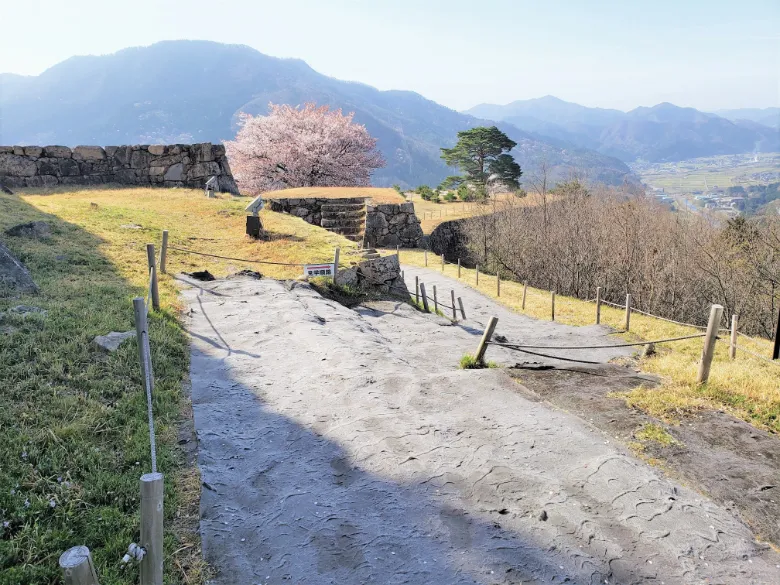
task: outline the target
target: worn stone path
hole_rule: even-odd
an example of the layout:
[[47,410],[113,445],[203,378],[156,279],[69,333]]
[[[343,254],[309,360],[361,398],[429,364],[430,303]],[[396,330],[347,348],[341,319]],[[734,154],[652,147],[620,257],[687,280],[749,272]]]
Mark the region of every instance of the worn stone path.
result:
[[[195,284],[183,293],[191,308],[192,360],[192,396],[202,475],[201,524],[204,554],[217,571],[214,584],[492,584],[571,583],[582,584],[685,583],[774,584],[780,582],[780,556],[754,541],[751,532],[727,510],[659,475],[655,470],[634,459],[577,418],[523,398],[516,383],[500,370],[457,370],[456,363],[478,341],[480,312],[476,311],[472,325],[453,326],[441,318],[423,314],[402,303],[382,302],[354,311],[322,298],[307,285],[246,278]],[[500,310],[483,301],[485,314]],[[557,328],[548,335],[577,335]]]

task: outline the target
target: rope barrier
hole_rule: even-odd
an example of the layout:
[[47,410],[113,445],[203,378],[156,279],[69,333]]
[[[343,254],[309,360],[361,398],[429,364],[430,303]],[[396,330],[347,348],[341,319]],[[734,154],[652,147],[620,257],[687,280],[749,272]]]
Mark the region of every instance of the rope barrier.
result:
[[489,344],[520,350],[527,349],[542,349],[565,350],[600,349],[607,349],[623,347],[642,346],[650,344],[654,344],[677,341],[696,338],[705,337],[707,334],[698,334],[694,335],[640,342],[609,345],[587,346],[542,346],[522,345],[512,344],[490,341],[486,342]]
[[297,267],[304,267],[306,264],[294,263],[286,263],[269,261],[235,258],[199,252],[173,246],[169,246],[168,249],[197,255],[215,258],[219,259],[250,263]]
[[747,349],[742,346],[737,346],[737,352],[744,352],[754,357],[762,360],[768,363],[776,366],[780,366],[780,361],[772,360],[761,355],[753,352]]

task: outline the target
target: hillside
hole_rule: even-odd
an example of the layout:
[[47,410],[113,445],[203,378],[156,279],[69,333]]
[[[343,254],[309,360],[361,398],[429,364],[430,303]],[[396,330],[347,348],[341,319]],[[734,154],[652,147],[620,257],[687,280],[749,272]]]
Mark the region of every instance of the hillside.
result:
[[516,101],[506,105],[480,104],[465,113],[505,121],[529,132],[536,132],[630,162],[639,159],[651,162],[676,161],[699,157],[752,152],[772,152],[780,149],[780,136],[777,130],[766,125],[772,114],[771,109],[748,112],[742,117],[737,109],[734,120],[665,102],[652,107],[640,107],[626,113],[616,110],[586,107],[550,96],[536,99]]
[[[220,141],[234,137],[238,113],[263,114],[269,102],[299,104],[310,100],[355,112],[355,118],[376,137],[389,165],[374,175],[374,182],[379,186],[437,184],[451,172],[440,159],[440,148],[454,145],[457,132],[482,124],[486,121],[447,108],[409,91],[381,91],[361,83],[341,81],[316,72],[301,60],[272,58],[248,47],[201,41],[166,41],[146,47],[126,49],[111,55],[69,58],[34,78],[7,74],[0,75],[0,144],[59,144],[71,146],[82,144],[118,144]],[[631,170],[618,160],[578,146],[519,130],[508,123],[501,126],[519,144],[514,154],[526,171],[531,171],[535,161],[545,159],[563,177],[573,168],[584,171],[593,179],[619,184]]]
[[775,128],[780,128],[780,107],[771,107],[769,108],[745,108],[726,110],[719,110],[714,113],[731,121],[748,121]]

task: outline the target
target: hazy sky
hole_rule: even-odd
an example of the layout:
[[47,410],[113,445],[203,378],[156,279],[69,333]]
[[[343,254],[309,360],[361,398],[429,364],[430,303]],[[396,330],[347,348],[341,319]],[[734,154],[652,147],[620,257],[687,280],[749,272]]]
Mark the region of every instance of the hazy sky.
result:
[[247,45],[272,56],[302,58],[318,71],[337,78],[360,81],[382,89],[409,89],[455,109],[464,109],[482,102],[502,103],[550,94],[586,105],[624,109],[666,101],[704,109],[780,106],[780,0],[568,0],[494,0],[479,2],[460,0],[127,0],[122,2],[99,0],[0,1],[0,71],[34,75],[73,55],[102,54],[168,39],[203,39]]

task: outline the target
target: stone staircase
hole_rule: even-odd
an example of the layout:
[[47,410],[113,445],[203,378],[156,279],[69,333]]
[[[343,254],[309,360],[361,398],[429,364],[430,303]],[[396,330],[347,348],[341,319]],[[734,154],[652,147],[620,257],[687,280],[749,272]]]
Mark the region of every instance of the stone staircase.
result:
[[349,199],[339,199],[332,202],[321,204],[321,227],[338,234],[354,242],[361,242],[365,233],[366,213],[366,200],[362,198],[353,198]]

